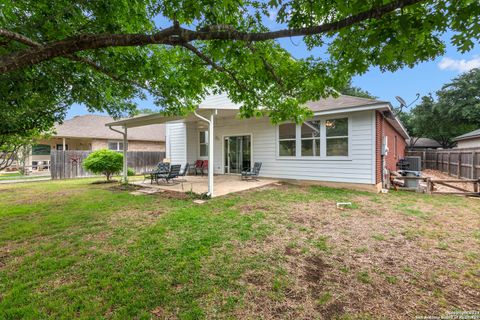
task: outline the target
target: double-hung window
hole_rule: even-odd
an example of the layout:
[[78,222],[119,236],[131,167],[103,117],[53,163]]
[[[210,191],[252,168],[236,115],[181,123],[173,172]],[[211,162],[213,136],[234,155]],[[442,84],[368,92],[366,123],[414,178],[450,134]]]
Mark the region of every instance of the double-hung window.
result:
[[108,143],[108,147],[110,150],[119,151],[123,151],[123,142],[117,141],[109,141]]
[[200,131],[199,136],[199,143],[200,157],[207,157],[208,155],[208,131]]
[[348,156],[349,152],[348,133],[348,118],[338,118],[336,119],[330,119],[325,121],[326,133],[326,156]]
[[320,121],[316,120],[314,121],[307,121],[302,124],[301,129],[301,156],[320,156]]
[[280,124],[278,128],[279,132],[279,156],[285,156],[296,157],[296,124],[292,123],[286,123],[284,124]]
[[278,127],[278,156],[287,158],[324,159],[331,157],[349,157],[349,118],[345,117],[343,118],[321,119],[317,119],[306,121],[300,125],[290,123],[280,124]]

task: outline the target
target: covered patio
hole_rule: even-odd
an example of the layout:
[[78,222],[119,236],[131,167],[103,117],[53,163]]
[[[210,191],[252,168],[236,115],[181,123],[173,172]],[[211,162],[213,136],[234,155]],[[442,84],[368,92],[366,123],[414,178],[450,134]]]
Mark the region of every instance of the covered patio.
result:
[[[220,104],[215,100],[200,104],[197,110],[185,116],[166,115],[161,113],[145,115],[117,121],[105,124],[110,129],[123,135],[124,143],[124,159],[122,180],[128,183],[127,170],[127,145],[128,129],[154,124],[167,123],[171,125],[169,130],[167,126],[167,142],[166,149],[167,159],[173,164],[182,165],[182,169],[188,164],[193,167],[195,160],[203,160],[208,166],[206,170],[206,176],[188,176],[180,178],[174,183],[152,184],[148,181],[134,183],[149,188],[157,188],[165,190],[184,192],[192,191],[196,193],[205,193],[212,197],[224,195],[233,192],[237,192],[263,186],[278,181],[263,178],[259,180],[247,181],[242,181],[240,175],[241,170],[249,170],[253,164],[253,158],[251,150],[251,133],[232,134],[224,131],[216,132],[217,121],[222,122],[237,119],[239,105],[232,104]],[[233,145],[242,152],[235,154]],[[175,140],[176,145],[172,147],[170,140]],[[235,155],[235,163],[229,161]],[[232,144],[232,151],[229,145],[230,140]],[[215,149],[218,151],[214,159]],[[229,164],[224,166],[225,161]]]
[[[240,176],[236,175],[214,175],[215,192],[214,195],[215,197],[261,187],[278,182],[278,180],[265,178],[261,178],[257,180],[241,180]],[[185,176],[187,177],[182,177],[173,182],[168,183],[162,183],[156,184],[154,181],[152,185],[149,180],[134,182],[134,184],[147,188],[181,192],[187,192],[191,191],[198,194],[208,193],[208,176]]]

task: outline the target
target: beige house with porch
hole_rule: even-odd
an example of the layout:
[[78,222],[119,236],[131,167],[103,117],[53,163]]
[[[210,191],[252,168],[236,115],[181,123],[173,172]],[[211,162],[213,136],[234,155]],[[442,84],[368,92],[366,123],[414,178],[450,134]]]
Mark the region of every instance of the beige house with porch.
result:
[[[50,150],[92,150],[107,149],[119,151],[123,151],[123,137],[120,133],[111,130],[104,125],[115,120],[109,116],[96,115],[88,114],[75,117],[55,126],[55,134],[51,138],[38,141],[37,145],[32,147],[32,153],[30,162],[33,170],[42,169],[47,169],[50,161]],[[165,124],[155,124],[144,128],[134,128],[129,131],[128,140],[128,151],[165,151]]]

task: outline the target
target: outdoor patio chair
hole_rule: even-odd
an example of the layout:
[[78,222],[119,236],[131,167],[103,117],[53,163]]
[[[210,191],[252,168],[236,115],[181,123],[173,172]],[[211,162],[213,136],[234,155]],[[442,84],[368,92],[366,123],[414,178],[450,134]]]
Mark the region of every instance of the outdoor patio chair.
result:
[[186,163],[183,170],[178,174],[178,177],[185,177],[189,172],[190,164],[188,163]]
[[262,164],[261,162],[255,162],[253,168],[250,170],[241,172],[241,179],[244,180],[248,180],[249,178],[253,180],[257,180]]
[[195,175],[202,174],[202,172],[203,160],[196,160],[194,165],[194,169]]
[[146,178],[150,179],[150,183],[152,184],[154,180],[156,180],[157,175],[161,174],[165,174],[169,172],[170,168],[170,164],[169,163],[159,162],[154,170],[144,172],[144,182]]
[[156,175],[156,179],[157,185],[159,179],[163,180],[167,183],[169,183],[170,180],[173,180],[179,176],[181,168],[181,165],[171,165],[168,173],[158,174]]

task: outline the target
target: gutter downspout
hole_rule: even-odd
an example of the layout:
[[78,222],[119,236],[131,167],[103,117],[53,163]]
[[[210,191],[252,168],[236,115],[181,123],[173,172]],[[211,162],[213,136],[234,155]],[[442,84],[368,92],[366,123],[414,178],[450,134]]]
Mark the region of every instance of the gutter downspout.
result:
[[208,123],[209,125],[209,144],[208,148],[209,152],[208,161],[208,192],[207,194],[211,197],[213,197],[214,193],[213,177],[213,173],[214,165],[213,167],[214,147],[214,117],[217,113],[217,109],[215,109],[211,114],[209,119],[206,118],[200,115],[195,111],[193,112],[196,117]]
[[123,125],[124,131],[123,133],[122,131],[112,128],[112,126],[108,126],[110,130],[114,131],[123,135],[123,164],[122,179],[122,183],[124,184],[128,184],[128,173],[127,154],[128,145],[127,132],[127,127]]

